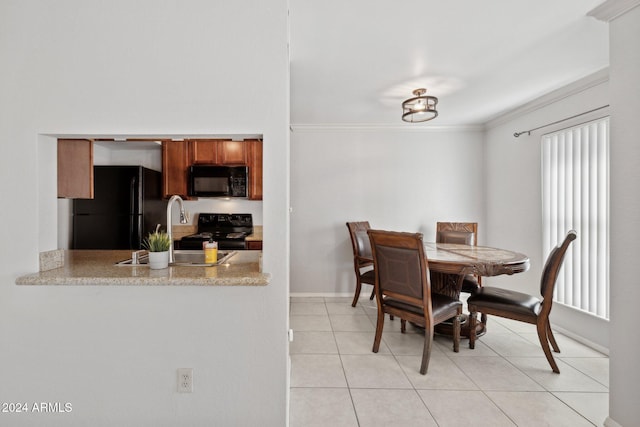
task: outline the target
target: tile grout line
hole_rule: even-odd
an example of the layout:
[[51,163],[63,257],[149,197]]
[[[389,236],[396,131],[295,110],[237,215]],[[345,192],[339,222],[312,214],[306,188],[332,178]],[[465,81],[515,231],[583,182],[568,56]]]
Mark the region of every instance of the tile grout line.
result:
[[[505,357],[505,360],[513,365],[517,369],[537,384],[543,388],[545,393],[547,393],[552,396],[563,405],[584,419],[591,424],[594,425],[591,421],[580,412],[567,403],[561,399],[552,391],[539,382],[537,381],[523,370],[519,368],[512,363]],[[562,363],[563,363],[569,368],[577,371],[590,378],[592,377],[583,373],[579,370],[568,363],[562,359]],[[523,339],[527,340],[520,332],[512,331]],[[600,384],[600,382],[592,378],[596,383]],[[542,351],[542,348],[539,349]],[[553,352],[553,349],[550,350]],[[560,358],[557,359],[560,361]],[[545,359],[546,362],[546,356]]]
[[[517,423],[490,397],[482,387],[468,375],[466,371],[462,369],[456,361],[457,357],[452,357],[449,355],[445,354],[449,359],[465,376],[477,389],[477,391],[481,392],[488,400],[492,402],[495,407],[509,420],[517,427]],[[503,357],[489,346],[483,342],[483,345],[487,346],[490,350],[496,354],[496,356],[486,356],[489,357]],[[473,355],[468,357],[474,357]],[[464,357],[463,355],[459,357]]]
[[[544,383],[538,381],[531,375],[527,373],[526,366],[522,368],[516,365],[517,358],[540,358],[546,360],[543,355],[535,356],[534,354],[526,355],[521,355],[509,356],[505,355],[493,348],[490,344],[484,342],[482,343],[494,356],[491,357],[499,357],[510,366],[540,387],[543,390],[522,390],[521,393],[527,393],[544,394],[553,396],[553,400],[559,403],[573,414],[577,415],[592,425],[596,425],[585,415],[578,409],[571,406],[570,401],[565,402],[559,395],[564,391],[553,391],[545,387]],[[328,307],[328,303],[338,301],[329,301],[323,297],[322,300],[325,312],[328,318],[331,334],[340,362],[343,376],[349,395],[351,403],[351,407],[358,426],[360,425],[352,390],[362,388],[352,388],[347,378],[346,371],[343,359],[343,354],[338,345],[336,333]],[[487,394],[491,392],[520,393],[516,390],[514,391],[506,390],[485,390],[479,387],[477,383],[473,381],[465,371],[461,369],[459,363],[463,360],[459,357],[455,357],[449,352],[441,352],[464,374],[468,381],[475,385],[476,389],[481,392],[488,401],[492,403],[497,410],[507,419],[517,425],[513,419]],[[388,346],[385,336],[390,337],[389,333],[395,333],[395,331],[389,332],[390,322],[385,319],[385,323],[387,334],[383,334],[382,341],[388,348],[390,354],[401,369],[405,378],[409,383],[411,388],[407,388],[404,390],[412,390],[417,393],[420,400],[437,425],[440,425],[419,392],[420,391],[408,376],[406,369],[403,368],[398,359],[400,355],[396,354],[390,346]],[[567,390],[564,392],[583,393],[587,393],[595,395],[608,395],[608,386],[586,372],[591,369],[580,369],[567,361],[562,357],[557,357],[563,364],[596,383],[604,387],[607,391],[596,391],[588,392],[577,390]],[[528,332],[524,332],[510,328],[510,324],[504,324],[500,322],[496,322],[510,333],[534,345],[527,337]],[[360,312],[352,314],[364,314],[368,319],[369,323],[374,324],[374,319],[366,309],[363,304],[359,308]],[[324,388],[331,389],[336,387],[291,387],[293,388],[320,389]],[[596,357],[583,357],[579,355],[572,357],[580,359],[600,359]],[[379,387],[365,387],[361,389],[370,389],[379,390],[384,389]],[[434,343],[435,348],[444,346],[442,342]],[[336,314],[349,314],[345,312],[337,312]],[[470,390],[462,389],[458,391],[468,391]],[[597,377],[598,371],[594,371]],[[606,355],[602,358],[607,359]],[[595,369],[599,368],[597,364]],[[513,363],[510,359],[514,359]]]
[[584,419],[591,424],[595,426],[597,426],[586,417],[580,412],[567,403],[563,400],[559,398],[556,394],[550,391],[548,393],[552,396],[563,405]]
[[353,396],[351,392],[351,388],[345,370],[341,352],[335,335],[335,332],[329,311],[327,305],[326,298],[323,298],[326,312],[329,319],[331,330],[332,335],[335,343],[343,374],[347,390],[349,394],[351,405],[358,427],[361,425],[359,420],[357,411],[355,407],[355,403],[353,400]]
[[566,359],[570,358],[589,359],[600,359],[596,357],[558,357],[557,359],[562,361],[562,362],[576,370],[582,374],[593,380],[595,382],[601,385],[607,389],[607,392],[609,392],[609,384],[605,384],[590,374],[577,367],[565,360]]
[[[577,410],[569,405],[557,396],[550,390],[522,369],[521,369],[512,362],[504,355],[499,352],[486,343],[482,343],[486,346],[499,357],[543,389],[542,391],[521,391],[524,393],[544,393],[551,396],[573,412],[591,424],[594,425],[590,420]],[[517,426],[517,423],[504,411],[500,405],[496,402],[487,394],[487,390],[478,387],[481,392],[510,420]],[[514,330],[505,325],[501,325],[512,333],[527,341],[521,332]],[[566,366],[579,372],[581,372],[569,364],[565,360],[563,362]],[[519,356],[510,356],[513,358],[517,358]],[[583,373],[587,377],[591,378],[590,376]],[[543,351],[541,347],[539,351]],[[456,361],[451,358],[454,363]],[[504,391],[508,393],[512,391]],[[601,382],[595,381],[599,384]],[[499,392],[501,390],[494,390]],[[457,363],[456,366],[460,367]]]
[[[440,426],[440,424],[435,416],[421,395],[409,376],[398,358],[399,355],[395,354],[392,349],[387,343],[384,337],[384,326],[382,335],[381,340],[388,348],[390,353],[400,368],[404,376],[408,382],[411,386],[411,389],[405,389],[408,390],[412,390],[415,394],[426,410],[429,414],[436,425],[436,426]],[[376,321],[373,327],[377,328],[377,309],[376,312]],[[432,342],[432,352],[435,345],[435,342]],[[385,326],[387,323],[387,319],[385,316]],[[374,323],[370,317],[369,320]],[[389,317],[389,323],[391,320]],[[422,355],[418,356],[422,358]]]

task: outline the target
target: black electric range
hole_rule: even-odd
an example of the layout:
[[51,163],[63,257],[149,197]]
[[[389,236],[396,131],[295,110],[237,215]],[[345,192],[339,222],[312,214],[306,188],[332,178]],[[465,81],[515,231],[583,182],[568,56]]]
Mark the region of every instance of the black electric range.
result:
[[198,213],[197,233],[192,235],[185,236],[181,240],[176,241],[175,248],[185,250],[202,250],[202,244],[212,239],[218,243],[218,249],[229,250],[245,249],[245,238],[253,232],[252,214],[233,214],[211,213]]

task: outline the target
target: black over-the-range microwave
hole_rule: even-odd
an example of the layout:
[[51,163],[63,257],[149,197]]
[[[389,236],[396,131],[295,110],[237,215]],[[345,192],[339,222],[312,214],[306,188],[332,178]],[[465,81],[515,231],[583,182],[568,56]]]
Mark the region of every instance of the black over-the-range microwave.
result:
[[204,197],[247,197],[248,179],[248,168],[245,166],[225,166],[203,165],[194,165],[189,168],[189,179],[188,192],[189,196]]

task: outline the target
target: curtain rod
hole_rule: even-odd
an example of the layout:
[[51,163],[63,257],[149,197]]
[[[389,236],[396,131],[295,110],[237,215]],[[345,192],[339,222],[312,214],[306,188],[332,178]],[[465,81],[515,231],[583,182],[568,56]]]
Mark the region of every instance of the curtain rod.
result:
[[536,130],[557,124],[584,115],[603,109],[609,107],[609,104],[603,106],[569,117],[550,123],[541,126],[528,130],[514,133],[514,137],[518,137],[526,132],[529,136],[530,133]]

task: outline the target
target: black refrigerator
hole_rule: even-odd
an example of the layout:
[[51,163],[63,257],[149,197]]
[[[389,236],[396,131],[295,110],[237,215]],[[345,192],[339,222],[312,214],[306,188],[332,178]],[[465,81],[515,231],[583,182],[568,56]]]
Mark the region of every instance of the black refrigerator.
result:
[[94,166],[94,199],[77,199],[73,200],[72,221],[72,249],[142,249],[142,240],[160,224],[162,229],[166,229],[166,213],[167,201],[162,199],[162,176],[160,172],[139,166]]

